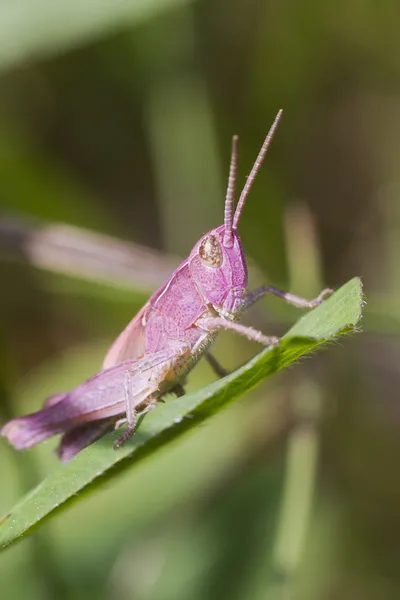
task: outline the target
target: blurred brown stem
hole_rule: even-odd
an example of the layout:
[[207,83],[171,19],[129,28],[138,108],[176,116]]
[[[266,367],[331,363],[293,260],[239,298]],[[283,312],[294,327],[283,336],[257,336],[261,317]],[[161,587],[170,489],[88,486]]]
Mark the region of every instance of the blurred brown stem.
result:
[[121,241],[107,235],[95,233],[84,229],[58,223],[45,223],[33,224],[20,219],[2,218],[0,222],[0,260],[16,261],[30,264],[38,268],[85,279],[149,292],[159,287],[177,265],[178,259],[171,256],[166,256],[152,249],[131,242]]

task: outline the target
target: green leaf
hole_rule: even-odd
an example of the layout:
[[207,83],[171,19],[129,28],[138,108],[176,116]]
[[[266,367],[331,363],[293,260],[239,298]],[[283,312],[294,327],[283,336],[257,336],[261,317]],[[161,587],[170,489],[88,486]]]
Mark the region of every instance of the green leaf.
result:
[[361,280],[355,278],[348,282],[318,307],[304,315],[283,338],[279,347],[264,350],[244,366],[225,378],[202,389],[175,400],[171,400],[151,411],[141,424],[137,432],[120,451],[113,451],[113,441],[118,434],[114,432],[83,451],[69,463],[62,465],[24,498],[0,521],[0,547],[4,548],[33,529],[68,503],[82,497],[82,490],[89,491],[124,469],[131,467],[158,448],[173,440],[230,404],[233,400],[256,386],[268,377],[297,360],[310,351],[340,335],[354,331],[360,318],[363,301]]

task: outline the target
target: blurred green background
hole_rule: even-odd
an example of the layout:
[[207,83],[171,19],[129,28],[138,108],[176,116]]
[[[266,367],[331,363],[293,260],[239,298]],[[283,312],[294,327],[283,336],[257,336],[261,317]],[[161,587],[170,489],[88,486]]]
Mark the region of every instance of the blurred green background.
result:
[[[400,207],[399,153],[400,139],[400,6],[393,2],[218,0],[51,0],[0,0],[0,312],[1,318],[0,421],[37,409],[48,394],[71,388],[98,370],[107,347],[169,271],[205,231],[221,223],[232,133],[240,134],[240,186],[244,182],[277,109],[284,108],[284,118],[243,213],[240,231],[251,268],[251,285],[264,281],[312,298],[325,285],[337,287],[356,274],[363,278],[367,299],[362,334],[345,340],[275,378],[198,430],[67,508],[39,531],[0,555],[0,594],[7,599],[217,600],[222,599],[390,600],[400,598],[400,408],[398,404]],[[50,442],[27,453],[17,453],[2,440],[0,446],[0,514],[4,513],[29,489],[58,466]],[[136,246],[126,251],[138,264],[125,269],[123,255],[111,252],[114,242],[97,239],[102,277],[85,264],[89,255],[77,248],[67,272],[51,244],[38,245],[39,233],[53,232],[53,244],[64,234],[53,223],[65,223],[152,248],[145,261]],[[275,299],[266,299],[244,319],[271,334],[282,334],[299,315]],[[216,356],[230,369],[240,364],[259,348],[225,333],[216,344]],[[214,379],[208,365],[201,363],[190,378],[189,390]],[[36,237],[19,230],[27,222],[36,226]]]

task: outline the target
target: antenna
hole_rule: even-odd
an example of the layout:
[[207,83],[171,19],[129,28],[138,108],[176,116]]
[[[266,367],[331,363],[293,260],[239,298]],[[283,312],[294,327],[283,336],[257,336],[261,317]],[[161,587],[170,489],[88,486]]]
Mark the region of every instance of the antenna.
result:
[[223,245],[226,247],[233,247],[233,241],[232,227],[233,221],[233,212],[236,188],[237,169],[238,157],[238,137],[236,134],[232,139],[232,145],[230,165],[227,190],[225,202],[224,217],[225,232],[224,234]]
[[256,177],[257,174],[261,167],[263,161],[273,137],[281,119],[284,111],[280,109],[276,116],[274,121],[267,135],[256,160],[246,182],[242,192],[241,193],[234,217],[232,227],[236,229],[247,197]]

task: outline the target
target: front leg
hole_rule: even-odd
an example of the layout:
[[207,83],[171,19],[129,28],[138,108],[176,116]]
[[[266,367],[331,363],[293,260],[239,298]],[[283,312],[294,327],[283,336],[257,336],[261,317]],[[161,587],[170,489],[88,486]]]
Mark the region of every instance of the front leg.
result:
[[325,298],[329,296],[334,290],[327,288],[322,291],[319,296],[311,300],[308,300],[301,297],[281,290],[272,286],[262,286],[247,295],[244,307],[244,311],[265,295],[270,293],[283,299],[290,304],[299,308],[310,309],[314,308],[321,304]]

